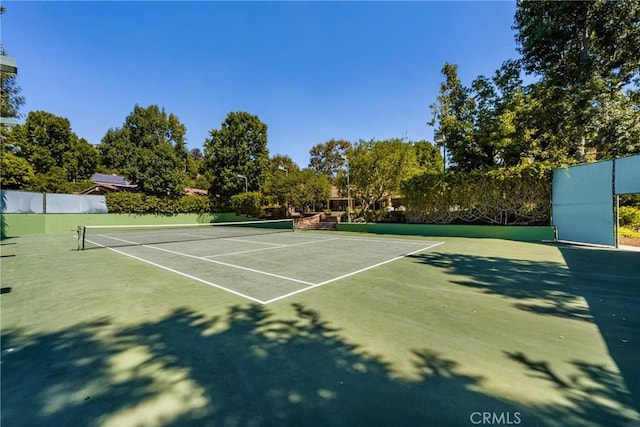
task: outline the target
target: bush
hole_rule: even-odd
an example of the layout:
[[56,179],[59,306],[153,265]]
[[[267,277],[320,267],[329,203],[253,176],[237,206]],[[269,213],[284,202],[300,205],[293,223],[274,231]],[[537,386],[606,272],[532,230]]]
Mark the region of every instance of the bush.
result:
[[625,227],[620,227],[619,232],[620,237],[632,238],[636,239],[640,239],[640,231]]
[[403,182],[402,191],[407,209],[406,217],[409,222],[444,224],[454,223],[507,225],[512,224],[529,225],[548,224],[551,198],[551,171],[536,165],[528,165],[519,167],[498,169],[486,171],[434,173],[421,174]]
[[635,230],[640,232],[640,208],[629,206],[621,206],[619,209],[619,220],[620,226],[627,227]]
[[155,214],[170,215],[182,213],[197,213],[199,214],[211,212],[210,199],[206,196],[185,196],[173,198],[167,197],[150,196],[142,193],[124,192],[117,193],[107,193],[106,198],[108,212],[113,213],[140,214]]
[[257,217],[261,216],[262,196],[261,192],[249,192],[235,195],[230,198],[230,205],[234,212],[238,214],[244,214],[244,215]]

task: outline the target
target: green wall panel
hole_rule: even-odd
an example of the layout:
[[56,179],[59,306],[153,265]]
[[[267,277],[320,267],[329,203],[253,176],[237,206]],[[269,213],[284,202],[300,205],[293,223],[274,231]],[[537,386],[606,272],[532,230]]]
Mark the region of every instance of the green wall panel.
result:
[[203,223],[214,222],[256,220],[254,218],[228,213],[219,213],[215,214],[179,214],[171,216],[151,215],[107,214],[2,214],[3,232],[7,237],[14,237],[33,234],[61,234],[75,232],[80,225],[121,225],[182,224]]
[[554,240],[554,228],[549,226],[490,226],[468,225],[440,225],[418,224],[397,224],[375,223],[338,223],[338,231],[349,231],[381,234],[412,235],[442,237],[463,237],[486,238],[495,238],[508,240],[527,241],[539,241]]

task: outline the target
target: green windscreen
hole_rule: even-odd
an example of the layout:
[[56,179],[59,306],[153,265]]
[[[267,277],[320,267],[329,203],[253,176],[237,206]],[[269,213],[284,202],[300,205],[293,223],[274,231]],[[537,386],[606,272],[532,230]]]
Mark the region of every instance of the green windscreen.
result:
[[552,215],[554,224],[557,228],[559,240],[612,246],[616,244],[613,196],[613,161],[605,161],[554,170],[553,181]]

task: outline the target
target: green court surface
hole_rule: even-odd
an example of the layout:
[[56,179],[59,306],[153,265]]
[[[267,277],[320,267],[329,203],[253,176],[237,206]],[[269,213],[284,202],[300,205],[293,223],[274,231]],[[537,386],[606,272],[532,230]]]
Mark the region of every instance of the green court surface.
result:
[[298,232],[228,239],[127,246],[76,251],[74,235],[25,236],[3,240],[1,264],[1,424],[9,426],[247,426],[251,425],[300,426],[412,426],[417,425],[640,426],[640,253],[490,239],[403,237],[340,232]]

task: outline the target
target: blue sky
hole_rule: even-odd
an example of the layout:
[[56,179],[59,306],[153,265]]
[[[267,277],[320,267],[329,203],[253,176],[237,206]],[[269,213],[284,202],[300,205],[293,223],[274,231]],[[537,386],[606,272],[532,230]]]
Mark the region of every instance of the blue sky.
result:
[[433,129],[425,125],[432,116],[427,106],[435,101],[443,78],[440,71],[445,61],[458,64],[461,80],[468,85],[478,75],[492,75],[504,60],[518,57],[512,28],[515,2],[52,2],[2,2],[8,12],[2,17],[1,38],[4,48],[19,61],[18,82],[27,101],[21,112],[43,110],[69,119],[75,133],[93,143],[98,143],[109,128],[121,126],[135,104],[146,106],[156,104],[177,115],[186,126],[189,148],[201,148],[211,129],[217,129],[230,111],[247,111],[268,125],[269,154],[287,154],[303,168],[308,164],[310,147],[334,138],[351,140],[404,137],[414,141],[433,138]]

